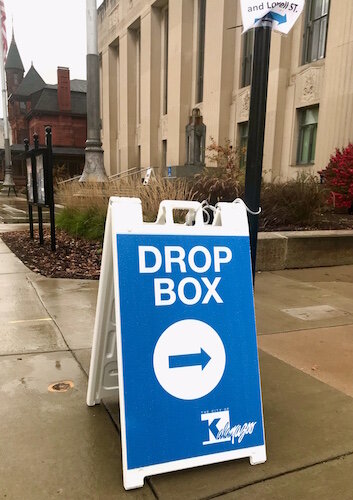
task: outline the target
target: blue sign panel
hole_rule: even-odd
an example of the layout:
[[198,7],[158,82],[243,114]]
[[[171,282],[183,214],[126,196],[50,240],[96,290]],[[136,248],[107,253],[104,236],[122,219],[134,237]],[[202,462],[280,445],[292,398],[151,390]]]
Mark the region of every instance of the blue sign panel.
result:
[[249,245],[249,238],[236,236],[202,236],[117,234],[123,381],[127,461],[127,470],[180,460],[264,445],[261,397],[258,364]]

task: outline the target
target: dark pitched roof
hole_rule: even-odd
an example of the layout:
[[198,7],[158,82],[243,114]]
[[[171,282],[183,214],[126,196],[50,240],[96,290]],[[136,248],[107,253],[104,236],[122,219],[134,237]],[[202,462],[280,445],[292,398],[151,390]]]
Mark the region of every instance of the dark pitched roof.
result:
[[36,70],[32,64],[30,69],[27,73],[19,86],[16,91],[16,95],[20,96],[27,97],[36,92],[42,89],[46,86],[45,82]]
[[[78,92],[87,93],[87,80],[74,79],[70,81],[70,88],[72,92]],[[57,89],[59,85],[55,84],[47,84],[46,87],[52,89]]]
[[[37,101],[31,110],[41,112],[54,112],[58,114],[59,110],[57,93],[57,89],[45,87],[40,93]],[[86,96],[84,93],[78,92],[71,92],[71,113],[76,114],[81,114],[83,115],[87,113]]]
[[87,93],[87,82],[86,80],[74,79],[70,81],[71,87],[71,91]]
[[59,111],[58,102],[57,91],[56,89],[52,89],[45,87],[40,93],[36,102],[31,109],[34,111],[46,111],[57,112]]
[[5,65],[5,69],[16,69],[20,70],[24,72],[24,68],[15,40],[14,36],[13,36],[7,56],[6,64]]
[[81,92],[72,92],[71,95],[71,110],[73,114],[87,114],[87,99],[86,94],[85,94]]

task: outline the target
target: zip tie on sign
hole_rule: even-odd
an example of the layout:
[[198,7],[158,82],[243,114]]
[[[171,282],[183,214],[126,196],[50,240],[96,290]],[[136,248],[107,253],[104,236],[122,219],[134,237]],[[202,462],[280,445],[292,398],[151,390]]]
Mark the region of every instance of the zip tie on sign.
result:
[[196,211],[190,210],[187,213],[185,219],[185,224],[186,226],[190,226],[194,225],[196,217],[197,212],[201,209],[204,215],[205,214],[206,215],[206,219],[204,222],[205,225],[208,225],[210,221],[210,215],[208,211],[206,210],[208,209],[214,212],[217,211],[215,207],[209,204],[207,200],[203,200],[205,201],[202,201],[199,207]]
[[248,213],[252,214],[253,215],[259,215],[262,211],[261,207],[256,211],[254,211],[250,210],[243,200],[241,198],[237,198],[232,202],[235,203],[242,203],[245,207]]
[[[211,211],[216,212],[217,208],[209,204],[207,200],[201,202],[199,207],[196,211],[190,210],[187,213],[185,219],[185,225],[190,226],[194,225],[196,217],[197,212],[201,209],[206,218],[204,222],[205,225],[208,225],[210,221],[210,214],[207,209]],[[236,198],[232,203],[240,203],[244,205],[248,213],[255,215],[259,215],[262,210],[260,206],[258,211],[254,211],[250,210],[241,198]]]
[[210,214],[207,210],[207,209],[215,213],[216,212],[216,208],[213,206],[209,204],[207,200],[204,200],[201,204],[203,214],[206,215],[206,221],[203,222],[207,225],[210,223]]

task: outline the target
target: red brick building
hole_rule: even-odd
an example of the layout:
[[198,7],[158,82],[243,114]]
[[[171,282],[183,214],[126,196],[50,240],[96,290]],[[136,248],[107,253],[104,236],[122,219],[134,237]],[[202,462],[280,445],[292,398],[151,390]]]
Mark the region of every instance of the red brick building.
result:
[[58,83],[54,85],[46,84],[33,65],[25,75],[24,67],[13,35],[5,67],[7,80],[9,121],[12,133],[12,143],[13,161],[16,173],[21,175],[22,168],[14,160],[16,153],[23,150],[23,142],[26,137],[33,143],[33,133],[38,133],[40,145],[45,145],[45,127],[50,125],[52,129],[54,156],[55,163],[67,166],[69,174],[80,173],[84,163],[84,152],[87,128],[86,111],[86,80],[70,80],[70,73],[68,68],[59,67],[57,72],[58,78]]

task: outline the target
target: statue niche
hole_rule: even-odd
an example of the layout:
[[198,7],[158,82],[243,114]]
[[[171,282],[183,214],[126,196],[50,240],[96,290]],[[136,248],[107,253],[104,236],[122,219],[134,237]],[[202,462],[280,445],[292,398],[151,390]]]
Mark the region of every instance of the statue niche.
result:
[[186,127],[186,165],[191,165],[195,166],[204,167],[205,165],[205,148],[206,130],[206,126],[203,122],[203,118],[201,115],[199,107],[192,110],[192,115],[190,116],[189,123]]

